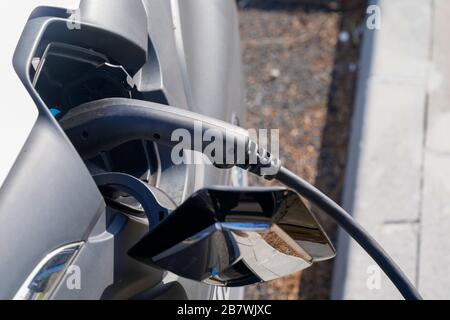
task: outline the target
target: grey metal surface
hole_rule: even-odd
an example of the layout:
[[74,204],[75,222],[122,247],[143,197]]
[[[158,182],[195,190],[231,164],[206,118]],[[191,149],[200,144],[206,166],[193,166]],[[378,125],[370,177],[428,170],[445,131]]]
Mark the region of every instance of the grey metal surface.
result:
[[[244,88],[242,80],[241,59],[237,21],[237,13],[234,1],[205,1],[193,0],[189,1],[143,0],[149,20],[149,33],[158,63],[159,68],[152,67],[161,71],[161,78],[154,82],[153,90],[161,90],[166,97],[169,105],[202,113],[231,123],[236,116],[241,120],[245,117],[244,98]],[[227,184],[229,180],[229,172],[219,170],[213,166],[197,165],[191,165],[186,172],[187,184],[183,192],[183,199],[195,191],[207,185],[222,184]],[[167,167],[166,178],[170,175],[177,176],[184,174],[182,167]],[[229,19],[209,19],[204,17],[221,15],[221,12],[226,12]],[[172,179],[162,179],[163,187],[173,185]],[[231,95],[225,95],[226,90],[232,91]],[[201,155],[196,153],[196,157],[201,159]],[[222,71],[228,66],[226,74]],[[219,44],[220,50],[214,49]],[[212,61],[217,65],[212,68]]]
[[178,0],[171,3],[178,2],[181,32],[183,36],[183,43],[184,53],[186,57],[187,81],[190,85],[192,93],[191,109],[195,112],[228,121],[232,120],[232,112],[236,112],[241,120],[245,115],[245,109],[241,107],[244,99],[243,80],[241,73],[241,52],[239,39],[238,20],[234,0]]
[[2,259],[0,266],[1,285],[0,290],[0,297],[7,299],[12,297],[40,260],[53,250],[69,243],[77,242],[86,238],[95,223],[105,208],[104,202],[89,173],[74,149],[58,129],[41,115],[8,177],[0,194],[0,248]]
[[[0,265],[0,273],[1,279],[0,298],[12,298],[16,292],[32,271],[45,256],[52,251],[65,245],[85,239],[105,208],[104,202],[89,173],[75,150],[39,98],[33,93],[28,73],[34,41],[39,35],[42,29],[38,27],[33,30],[27,28],[15,53],[13,63],[19,77],[31,94],[39,111],[39,117],[6,180],[0,192],[0,231],[2,263]],[[21,126],[20,121],[15,125]]]
[[[169,105],[180,108],[188,109],[188,104],[183,79],[182,71],[180,65],[180,59],[177,52],[177,45],[173,28],[172,9],[169,1],[165,0],[142,0],[145,6],[148,19],[148,32],[154,51],[154,55],[149,57],[146,67],[157,71],[155,77],[155,72],[149,73],[141,78],[138,84],[138,88],[149,90],[159,90],[163,91]],[[153,79],[148,78],[150,74],[153,74]]]
[[[132,1],[126,0],[116,0],[112,1],[106,0],[82,0],[80,3],[79,12],[81,21],[93,24],[127,39],[138,47],[141,51],[141,56],[139,57],[145,61],[148,44],[147,19],[144,6],[141,0],[136,0]],[[128,47],[127,50],[132,49]]]
[[[196,112],[229,122],[236,118],[243,122],[246,116],[246,110],[244,106],[245,93],[243,81],[241,61],[241,52],[236,5],[233,0],[171,0],[172,10],[177,9],[179,13],[174,16],[179,21],[174,21],[182,37],[182,41],[178,40],[178,52],[186,57],[184,63],[185,74],[184,79],[191,93],[188,97],[188,102],[192,111]],[[205,166],[203,170],[195,172],[195,191],[206,185],[213,185],[229,179],[229,173],[211,166]]]
[[[144,1],[145,9],[140,1],[117,1],[113,3],[84,0],[81,5],[82,29],[78,31],[66,31],[65,11],[38,10],[25,29],[14,56],[14,68],[39,109],[39,118],[33,130],[1,190],[0,197],[0,251],[2,256],[0,298],[11,298],[33,269],[46,254],[69,243],[86,240],[74,263],[81,268],[81,290],[68,290],[64,278],[54,296],[55,299],[76,298],[96,299],[101,298],[130,298],[153,286],[151,297],[164,297],[212,298],[211,288],[183,279],[162,280],[162,273],[133,260],[124,251],[147,230],[139,221],[128,221],[120,228],[111,230],[111,226],[120,225],[121,215],[105,212],[104,202],[88,171],[75,150],[32,86],[29,72],[32,60],[43,49],[36,45],[42,38],[58,41],[67,40],[75,45],[89,44],[101,53],[104,48],[132,73],[143,65],[146,71],[160,73],[153,78],[141,73],[136,76],[142,88],[163,92],[169,103],[187,110],[197,103],[205,114],[227,121],[232,121],[232,115],[243,115],[243,91],[240,64],[239,39],[234,1],[214,1],[216,5],[203,1],[190,1],[189,5],[183,3],[183,12],[175,1]],[[166,177],[160,182],[163,189],[173,189],[175,182],[182,186],[180,198],[186,197],[196,189],[212,184],[229,184],[228,174],[211,167],[197,166],[188,170],[168,165],[165,169]],[[196,28],[180,27],[173,31],[173,17],[179,16]],[[196,19],[196,13],[201,12],[203,17],[220,15],[222,11],[227,12],[227,19]],[[165,295],[156,288],[171,282],[170,288]],[[58,12],[58,17],[44,17],[53,12]],[[199,41],[200,51],[191,40]],[[224,37],[226,46],[221,45],[220,37]],[[143,33],[141,27],[148,30],[148,35]],[[207,35],[202,30],[211,30]],[[227,97],[231,91],[233,99]],[[144,65],[146,59],[152,61]],[[124,50],[125,44],[130,50]]]

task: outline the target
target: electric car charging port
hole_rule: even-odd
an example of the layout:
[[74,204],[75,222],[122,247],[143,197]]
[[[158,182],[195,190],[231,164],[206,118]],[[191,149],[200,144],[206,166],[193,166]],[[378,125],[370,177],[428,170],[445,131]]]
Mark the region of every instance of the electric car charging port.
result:
[[[42,56],[34,59],[32,69],[32,83],[41,98],[57,120],[61,119],[69,110],[85,103],[111,97],[134,98],[140,97],[133,83],[133,79],[121,65],[114,64],[107,56],[93,50],[69,44],[52,42],[48,44]],[[158,152],[155,145],[151,142],[139,140],[129,142],[113,149],[105,151],[91,159],[84,159],[87,166],[92,174],[107,172],[121,172],[131,175],[154,187],[158,180]],[[127,213],[141,217],[145,216],[142,205],[133,197],[124,193],[116,195],[115,205],[120,204]]]
[[88,102],[110,97],[120,97],[129,98],[133,97],[133,85],[131,77],[122,66],[111,63],[109,59],[104,55],[95,51],[72,45],[61,43],[49,43],[46,48],[41,58],[35,58],[33,62],[35,70],[33,80],[33,85],[45,103],[56,117],[59,118],[72,108],[82,104]]
[[[161,67],[156,50],[149,35],[145,11],[139,1],[132,5],[126,2],[127,9],[131,10],[135,7],[136,13],[132,20],[127,20],[130,15],[125,15],[124,20],[114,21],[90,13],[97,10],[100,1],[90,2],[86,1],[81,9],[80,27],[76,29],[67,28],[71,21],[68,13],[63,10],[42,7],[35,10],[26,25],[14,57],[14,65],[17,73],[36,102],[41,114],[48,114],[48,109],[58,122],[72,109],[89,102],[110,98],[128,98],[168,104],[167,94],[162,79]],[[185,165],[174,166],[170,161],[171,149],[145,140],[137,140],[125,143],[110,150],[104,150],[94,156],[87,157],[77,150],[92,175],[110,172],[129,174],[150,186],[154,186],[164,191],[177,203],[181,203],[186,192],[188,169]],[[142,207],[133,197],[123,194],[117,199],[138,215],[143,215]],[[125,3],[108,3],[107,8],[113,10]],[[85,139],[90,138],[87,132]]]

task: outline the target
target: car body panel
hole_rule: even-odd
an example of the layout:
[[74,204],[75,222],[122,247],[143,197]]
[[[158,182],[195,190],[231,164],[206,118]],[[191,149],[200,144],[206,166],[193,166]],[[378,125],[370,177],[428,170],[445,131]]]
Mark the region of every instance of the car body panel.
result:
[[[6,17],[1,20],[0,30],[4,43],[0,54],[4,96],[0,119],[0,144],[2,148],[0,163],[0,264],[0,298],[12,298],[40,262],[52,251],[71,243],[82,242],[82,246],[73,262],[81,269],[81,287],[73,289],[67,286],[70,274],[65,274],[52,296],[53,299],[90,299],[177,298],[202,299],[240,297],[243,291],[212,288],[139,263],[126,255],[124,250],[146,232],[148,226],[138,221],[121,219],[122,215],[107,208],[86,166],[32,85],[28,72],[36,49],[31,42],[40,37],[49,22],[63,23],[62,17],[51,17],[51,9],[34,10],[39,7],[47,6],[73,10],[80,6],[80,0],[29,0],[12,2],[3,1],[0,5]],[[145,87],[151,92],[161,92],[167,103],[174,106],[199,112],[230,122],[236,122],[245,116],[236,10],[234,1],[212,0],[208,1],[196,0],[133,0],[133,5],[144,8],[147,19],[148,42],[141,36],[132,39],[137,45],[132,49],[139,53],[145,42],[148,47],[147,64],[142,68],[153,76],[145,78],[145,72],[133,75],[141,87]],[[175,189],[174,180],[180,187],[178,203],[204,186],[230,183],[230,171],[220,171],[212,166],[202,165],[179,167],[167,164],[164,169],[164,178],[160,184],[161,189],[169,193]],[[95,21],[101,7],[97,5],[89,6],[90,0],[82,0],[81,8],[88,10],[80,15],[90,24],[104,28],[112,27],[117,34],[127,35],[127,26],[109,23],[122,14],[127,14],[131,1],[118,1],[106,10],[100,20]],[[129,66],[129,72],[136,71],[133,59],[116,52],[114,57],[124,59],[124,66]],[[23,32],[32,12],[35,16]]]
[[74,9],[79,6],[79,0],[29,0],[25,1],[2,1],[0,4],[0,10],[5,14],[0,21],[0,33],[2,41],[2,49],[0,53],[0,73],[2,76],[2,90],[6,95],[2,103],[2,113],[0,119],[0,144],[2,147],[2,158],[0,162],[0,187],[1,187],[25,142],[38,116],[38,112],[30,96],[25,89],[13,68],[12,60],[19,38],[28,19],[33,10],[39,6],[43,6],[50,5],[63,8]]

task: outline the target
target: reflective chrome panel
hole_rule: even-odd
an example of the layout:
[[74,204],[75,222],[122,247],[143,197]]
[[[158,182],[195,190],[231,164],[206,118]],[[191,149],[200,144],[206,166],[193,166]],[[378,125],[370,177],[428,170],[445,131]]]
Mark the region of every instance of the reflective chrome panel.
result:
[[83,242],[68,245],[60,248],[50,253],[39,263],[26,280],[13,298],[15,300],[44,300],[50,298],[58,284],[68,267],[74,259],[82,246]]
[[312,263],[334,257],[335,250],[315,218],[309,211],[299,196],[293,191],[280,188],[241,188],[216,187],[199,191],[186,201],[158,226],[138,243],[130,252],[132,256],[146,263],[155,264],[180,276],[216,285],[238,286],[275,279],[309,267]]

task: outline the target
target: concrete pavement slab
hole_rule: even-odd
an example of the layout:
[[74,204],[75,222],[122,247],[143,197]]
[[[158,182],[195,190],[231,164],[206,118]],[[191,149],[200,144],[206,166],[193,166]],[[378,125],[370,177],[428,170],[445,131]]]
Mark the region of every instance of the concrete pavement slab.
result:
[[426,299],[450,299],[450,199],[450,156],[440,154],[431,152],[427,152],[425,159],[423,211],[421,221],[421,228],[419,270],[418,284],[421,292]]
[[[424,148],[428,94],[428,85],[433,29],[433,0],[369,1],[371,5],[377,5],[381,13],[381,30],[365,29],[357,96],[355,105],[346,182],[342,204],[386,249],[414,283],[418,278],[418,272],[420,248],[423,186]],[[342,231],[339,236],[338,253],[333,282],[332,299],[397,299],[401,297],[395,288],[383,275],[377,288],[370,287],[371,271],[374,263],[360,247],[351,241]]]
[[424,154],[423,201],[421,209],[421,225],[419,273],[418,281],[420,289],[425,298],[440,299],[450,299],[450,276],[449,272],[450,260],[450,42],[447,37],[450,24],[450,0],[434,0],[434,20],[432,53],[427,114],[426,141]]

